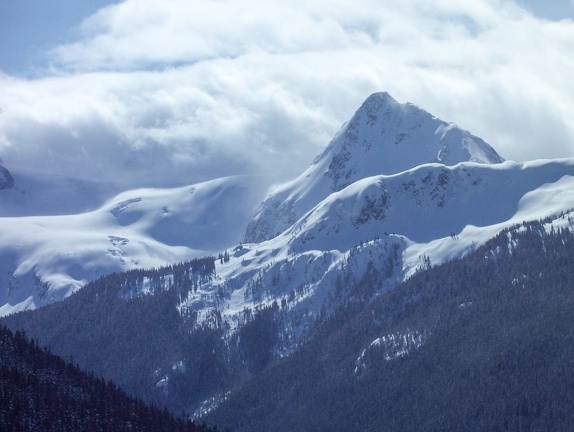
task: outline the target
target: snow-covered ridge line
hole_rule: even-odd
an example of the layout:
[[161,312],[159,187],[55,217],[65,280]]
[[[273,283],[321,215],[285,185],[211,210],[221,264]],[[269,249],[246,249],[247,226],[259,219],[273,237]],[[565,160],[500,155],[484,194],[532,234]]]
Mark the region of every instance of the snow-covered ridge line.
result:
[[262,189],[260,178],[244,176],[226,178],[174,189],[142,189],[125,192],[110,200],[94,211],[73,215],[10,217],[0,217],[0,315],[36,308],[64,298],[82,287],[88,282],[108,273],[125,271],[137,268],[154,268],[214,254],[225,248],[233,238],[237,242]]
[[260,206],[247,228],[244,242],[257,242],[275,237],[286,229],[305,213],[330,194],[341,190],[358,180],[375,175],[390,175],[399,173],[426,163],[437,162],[448,166],[467,161],[488,164],[496,164],[504,161],[492,147],[479,138],[451,123],[447,123],[410,103],[400,104],[387,93],[375,93],[369,97],[357,111],[351,120],[344,125],[322,153],[305,172],[292,181],[279,186]]
[[[240,322],[242,310],[278,304],[290,313],[310,319],[335,307],[346,296],[362,295],[368,300],[423,267],[459,257],[515,223],[543,218],[574,207],[574,159],[533,161],[524,163],[504,161],[490,146],[468,132],[440,120],[412,104],[400,104],[384,92],[370,96],[303,175],[283,185],[262,202],[251,218],[268,185],[258,177],[232,177],[174,189],[143,189],[121,193],[90,212],[63,216],[4,217],[0,226],[0,315],[40,306],[62,299],[102,274],[137,268],[154,268],[229,250],[229,260],[217,264],[217,276],[181,301],[180,311],[197,311],[200,320],[209,320],[214,312],[228,320],[231,329]],[[378,271],[373,289],[358,293],[351,288],[366,277],[373,277],[373,267]],[[298,320],[302,329],[306,319]]]
[[[449,167],[439,164],[426,164],[398,174],[364,178],[324,199],[281,234],[268,241],[243,245],[241,251],[237,251],[228,264],[218,267],[218,276],[222,282],[210,290],[227,293],[226,297],[211,305],[202,298],[201,308],[216,309],[233,323],[244,309],[278,302],[288,309],[313,313],[327,310],[336,300],[337,285],[348,269],[352,276],[344,281],[347,287],[362,278],[371,264],[385,276],[383,283],[371,294],[376,295],[423,268],[459,257],[483,244],[502,230],[525,221],[554,217],[574,206],[574,160],[539,160],[527,163],[507,162],[496,165],[462,163]],[[191,300],[186,307],[198,308]]]

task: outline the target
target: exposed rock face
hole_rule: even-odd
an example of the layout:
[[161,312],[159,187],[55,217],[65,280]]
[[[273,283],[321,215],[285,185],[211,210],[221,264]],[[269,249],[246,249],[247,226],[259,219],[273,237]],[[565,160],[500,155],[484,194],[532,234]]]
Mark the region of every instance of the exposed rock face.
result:
[[14,179],[8,169],[4,167],[2,160],[0,160],[0,190],[8,189],[13,187],[14,185]]
[[401,104],[384,91],[369,96],[350,120],[340,130],[325,149],[302,175],[292,181],[279,186],[261,205],[247,228],[244,242],[249,243],[272,239],[288,228],[298,219],[331,193],[340,191],[359,180],[372,176],[397,174],[423,164],[438,163],[448,166],[453,166],[461,162],[471,162],[485,164],[498,164],[504,161],[491,146],[479,138],[451,123],[444,122],[422,109],[410,103]]

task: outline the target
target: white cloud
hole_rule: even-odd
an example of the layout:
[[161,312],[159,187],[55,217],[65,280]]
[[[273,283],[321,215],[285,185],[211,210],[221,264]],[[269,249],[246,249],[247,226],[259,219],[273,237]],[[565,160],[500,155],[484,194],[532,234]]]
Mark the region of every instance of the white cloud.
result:
[[538,20],[508,0],[450,0],[328,1],[270,3],[258,0],[165,0],[128,0],[102,10],[82,23],[82,37],[72,44],[58,46],[50,53],[52,66],[45,75],[32,80],[0,75],[0,154],[7,166],[93,179],[103,175],[114,181],[134,186],[184,183],[243,172],[266,171],[292,177],[302,171],[371,92],[385,90],[402,102],[411,101],[447,121],[453,121],[488,141],[506,158],[524,160],[536,158],[574,156],[574,89],[571,85],[571,72],[574,68],[574,23]]

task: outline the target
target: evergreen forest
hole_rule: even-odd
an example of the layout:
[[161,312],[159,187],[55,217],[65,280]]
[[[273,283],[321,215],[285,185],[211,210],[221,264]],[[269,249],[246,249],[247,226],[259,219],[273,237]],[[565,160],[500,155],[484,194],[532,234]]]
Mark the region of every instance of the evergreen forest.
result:
[[178,310],[177,305],[184,295],[206,279],[215,277],[214,256],[164,269],[140,270],[103,277],[64,301],[35,311],[16,314],[1,321],[15,332],[23,329],[39,345],[142,399],[177,414],[192,415],[189,409],[207,400],[212,403],[195,412],[201,423],[235,431],[351,431],[517,431],[572,430],[574,424],[574,236],[569,229],[553,228],[549,220],[514,225],[461,258],[435,267],[429,263],[416,274],[374,299],[388,269],[373,264],[360,280],[345,277],[346,268],[335,282],[339,293],[347,299],[330,315],[319,315],[290,356],[277,356],[277,348],[283,339],[282,305],[245,311],[245,319],[232,337],[217,314],[199,322],[193,310]]
[[[370,304],[363,303],[356,297],[320,326],[311,341],[291,356],[279,361],[245,385],[233,392],[221,406],[206,417],[209,422],[240,431],[319,431],[529,431],[574,430],[574,288],[574,236],[569,229],[551,229],[540,221],[506,229],[486,244],[463,258],[421,272],[387,292]],[[367,277],[357,284],[371,284]],[[356,285],[353,290],[360,293],[363,287]]]
[[113,383],[83,372],[79,368],[40,348],[34,340],[29,341],[23,332],[14,332],[0,325],[0,431],[76,432],[81,431],[93,431],[208,432],[218,430],[208,428],[204,425],[200,426],[189,420],[175,418],[167,410],[145,404],[142,400],[130,397]]

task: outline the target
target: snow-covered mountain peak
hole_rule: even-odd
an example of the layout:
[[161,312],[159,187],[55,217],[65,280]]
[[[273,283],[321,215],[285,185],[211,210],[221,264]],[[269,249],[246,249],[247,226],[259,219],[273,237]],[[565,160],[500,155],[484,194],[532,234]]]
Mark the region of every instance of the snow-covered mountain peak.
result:
[[492,147],[479,138],[451,123],[447,123],[433,116],[426,111],[410,103],[400,104],[387,93],[375,93],[366,100],[327,148],[325,152],[330,161],[326,175],[331,181],[332,192],[340,190],[357,180],[374,175],[383,174],[388,175],[395,174],[425,163],[439,162],[449,166],[468,161],[491,164],[504,161]]
[[300,217],[333,192],[339,191],[359,180],[376,175],[393,175],[427,163],[435,162],[450,166],[463,162],[473,162],[487,164],[496,164],[504,161],[492,147],[479,138],[451,123],[444,122],[411,103],[401,104],[385,92],[370,95],[350,120],[340,130],[325,149],[305,172],[294,180],[280,186],[263,202],[246,231],[245,242],[253,242],[266,240],[274,237],[289,227]]
[[[400,104],[386,92],[371,95],[302,175],[280,186],[261,203],[252,219],[253,208],[262,198],[266,185],[265,178],[248,176],[220,179],[172,189],[142,189],[122,192],[81,213],[32,214],[47,200],[38,200],[55,185],[33,176],[34,182],[17,172],[18,186],[2,192],[0,219],[0,316],[20,310],[38,307],[61,299],[101,274],[131,269],[157,267],[222,252],[215,279],[181,301],[181,310],[197,312],[199,321],[208,319],[213,309],[236,321],[244,309],[278,302],[303,313],[308,309],[311,315],[329,303],[332,307],[345,299],[343,287],[352,285],[352,278],[361,279],[372,263],[382,274],[381,284],[368,296],[378,293],[422,267],[458,257],[516,222],[556,216],[574,209],[574,160],[535,161],[527,163],[505,162],[488,144],[455,125],[444,122],[412,104]],[[103,196],[90,184],[72,185],[62,191],[87,191],[72,196]],[[338,294],[334,296],[331,288],[339,286]]]

